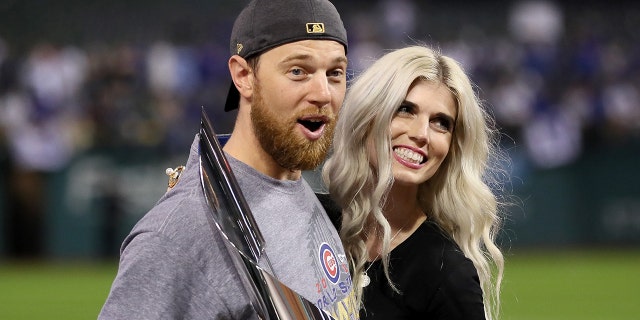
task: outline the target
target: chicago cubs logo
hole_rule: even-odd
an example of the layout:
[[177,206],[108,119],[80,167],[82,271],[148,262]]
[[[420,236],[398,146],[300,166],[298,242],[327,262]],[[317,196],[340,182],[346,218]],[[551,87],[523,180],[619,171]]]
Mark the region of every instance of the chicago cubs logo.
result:
[[340,270],[336,256],[332,248],[326,243],[322,243],[319,250],[319,256],[322,267],[327,277],[331,282],[335,284],[338,282],[340,274]]

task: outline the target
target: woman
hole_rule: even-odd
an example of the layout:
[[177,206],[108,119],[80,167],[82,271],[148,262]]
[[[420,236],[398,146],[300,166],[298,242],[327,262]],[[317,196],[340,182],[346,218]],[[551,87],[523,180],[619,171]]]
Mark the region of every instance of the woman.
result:
[[332,155],[325,164],[323,171],[324,181],[333,200],[342,208],[341,237],[349,256],[356,293],[362,304],[361,319],[496,319],[499,301],[499,289],[503,271],[503,256],[494,241],[500,222],[497,198],[491,189],[496,181],[489,155],[496,156],[497,142],[490,118],[480,105],[468,77],[454,60],[423,46],[413,46],[390,52],[377,61],[351,85],[340,113],[335,135]]

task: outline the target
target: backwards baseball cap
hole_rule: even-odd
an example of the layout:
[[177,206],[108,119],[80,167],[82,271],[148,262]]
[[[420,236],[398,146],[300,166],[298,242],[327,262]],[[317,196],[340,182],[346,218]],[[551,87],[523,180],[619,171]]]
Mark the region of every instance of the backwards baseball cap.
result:
[[[333,40],[342,44],[347,52],[347,35],[340,16],[333,4],[327,0],[254,0],[247,5],[236,19],[232,30],[230,42],[230,54],[240,56],[246,59],[278,46],[289,43],[302,40]],[[232,81],[225,105],[225,112],[238,108],[240,94]]]

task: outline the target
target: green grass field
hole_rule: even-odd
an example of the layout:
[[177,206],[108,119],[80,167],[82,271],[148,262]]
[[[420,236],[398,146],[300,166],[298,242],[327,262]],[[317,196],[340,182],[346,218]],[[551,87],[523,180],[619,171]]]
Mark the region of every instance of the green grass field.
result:
[[603,250],[601,251],[573,251],[516,253],[508,256],[502,295],[503,319],[508,320],[570,320],[574,319],[589,320],[615,320],[640,319],[640,250]]
[[[570,320],[611,319],[620,320],[640,318],[640,250],[620,251],[590,251],[528,252],[510,253],[507,257],[507,266],[502,295],[502,319],[507,320]],[[107,294],[117,267],[115,263],[100,264],[96,263],[56,263],[42,264],[5,262],[0,265],[0,319],[95,319]]]
[[15,319],[95,319],[106,297],[117,268],[117,264],[69,263],[42,264],[38,263],[5,263],[0,266],[0,319],[10,320]]

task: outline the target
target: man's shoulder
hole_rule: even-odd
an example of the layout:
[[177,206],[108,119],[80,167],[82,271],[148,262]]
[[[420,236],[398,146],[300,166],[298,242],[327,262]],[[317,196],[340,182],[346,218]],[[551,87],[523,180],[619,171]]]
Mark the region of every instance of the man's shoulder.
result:
[[156,203],[140,220],[136,227],[152,231],[162,232],[170,235],[172,231],[180,231],[186,229],[190,229],[197,228],[206,224],[206,218],[204,210],[206,209],[204,199],[189,194],[188,190],[174,195],[165,196]]
[[212,230],[213,225],[209,223],[206,210],[209,210],[204,200],[191,194],[188,190],[182,191],[178,189],[170,191],[177,193],[164,196],[139,220],[125,239],[122,250],[131,245],[143,245],[151,239],[165,243],[168,249],[187,254],[200,254],[204,251],[211,250],[207,247],[214,241],[219,241],[219,235]]

